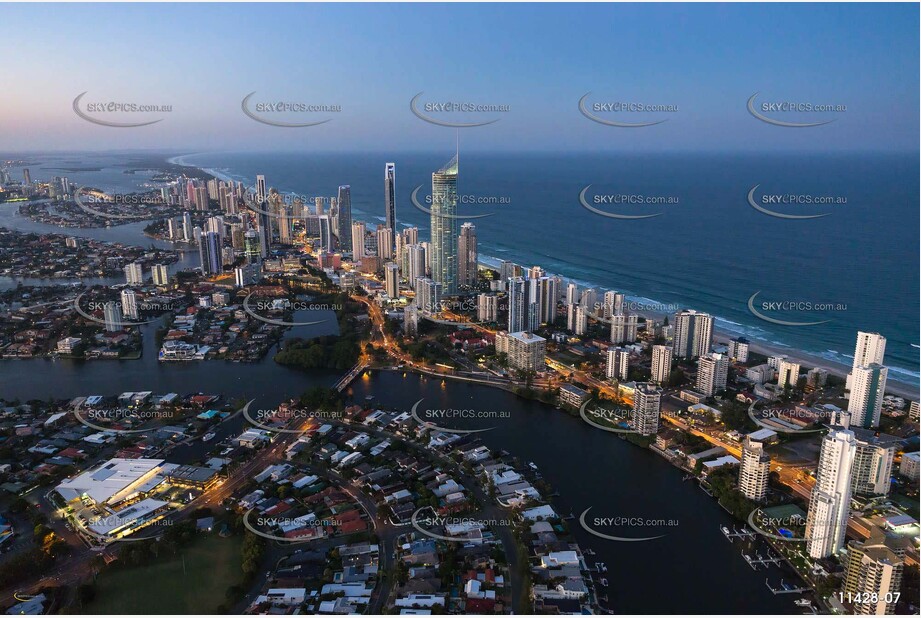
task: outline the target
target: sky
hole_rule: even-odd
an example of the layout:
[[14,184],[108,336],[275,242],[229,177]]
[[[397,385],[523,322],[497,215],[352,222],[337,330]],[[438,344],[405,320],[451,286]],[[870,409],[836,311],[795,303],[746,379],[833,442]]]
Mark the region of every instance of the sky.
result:
[[[873,4],[707,4],[398,4],[9,4],[2,7],[0,126],[0,153],[54,150],[162,149],[180,152],[235,151],[442,151],[459,136],[466,149],[500,151],[918,151],[919,115],[919,5]],[[764,116],[794,122],[835,121],[811,128],[778,127],[754,118],[745,105],[755,92],[757,104],[781,101],[841,105],[845,111],[801,113],[764,111]],[[321,113],[257,113],[260,117],[288,122],[330,121],[315,126],[291,128],[266,125],[243,114],[241,100],[253,91],[249,109],[268,101],[339,106],[340,111]],[[653,113],[593,112],[596,117],[622,122],[667,121],[653,126],[625,128],[596,123],[579,112],[578,102],[588,92],[587,106],[618,101],[675,106],[677,111]],[[92,114],[86,106],[100,101],[172,106],[168,113]],[[469,114],[425,113],[425,104],[445,101],[507,106],[505,112]],[[76,115],[73,99],[85,91],[78,107],[92,117],[115,121],[162,120],[146,127],[103,127]],[[451,122],[498,121],[488,125],[456,129],[426,122],[411,112],[410,101],[421,92],[417,108],[430,117]]]

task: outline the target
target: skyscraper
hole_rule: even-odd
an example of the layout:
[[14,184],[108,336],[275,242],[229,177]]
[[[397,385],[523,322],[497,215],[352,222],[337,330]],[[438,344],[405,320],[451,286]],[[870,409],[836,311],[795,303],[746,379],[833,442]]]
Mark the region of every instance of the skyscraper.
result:
[[749,353],[749,341],[742,337],[732,338],[728,343],[728,351],[730,358],[738,362],[743,363],[747,362]]
[[407,246],[408,280],[413,290],[417,289],[417,280],[426,277],[426,261],[425,248],[419,244],[412,244]]
[[887,496],[890,490],[893,464],[895,453],[901,442],[900,438],[868,429],[852,426],[848,428],[855,434],[856,448],[853,468],[851,476],[851,488],[854,495],[865,497]]
[[525,330],[527,322],[527,304],[526,283],[524,279],[520,277],[513,277],[508,280],[508,333],[519,332]]
[[567,325],[567,329],[577,336],[583,335],[587,332],[588,326],[588,312],[586,308],[580,305],[568,305]]
[[887,536],[882,530],[877,528],[871,532],[870,537],[865,541],[854,540],[848,543],[843,591],[845,603],[853,604],[853,615],[888,615],[895,614],[898,595],[901,588],[906,547],[911,542],[905,538]]
[[689,359],[701,356],[709,352],[712,343],[713,317],[708,314],[690,310],[684,310],[675,314],[674,335],[674,354],[678,357]]
[[179,221],[175,218],[168,218],[167,221],[168,238],[171,240],[177,240],[182,238],[181,230],[179,225]]
[[537,286],[539,296],[538,300],[539,304],[539,323],[551,323],[556,319],[557,305],[559,294],[559,285],[560,281],[558,277],[543,276],[538,279]]
[[478,252],[477,243],[476,228],[474,224],[467,222],[460,227],[460,235],[458,241],[458,285],[470,287],[476,284],[477,278]]
[[511,333],[499,332],[496,336],[496,347],[497,353],[506,353],[510,367],[524,371],[538,371],[545,365],[546,353],[546,339],[528,332],[521,332]]
[[597,299],[598,295],[596,290],[593,288],[587,288],[582,291],[579,303],[581,306],[585,308],[588,313],[594,316],[597,315]]
[[498,300],[495,295],[485,294],[479,294],[477,298],[477,320],[481,322],[496,322],[498,309]]
[[823,438],[816,475],[816,481],[811,494],[806,525],[806,548],[810,557],[818,559],[830,556],[838,552],[842,547],[847,526],[851,493],[851,474],[856,451],[856,441],[853,432],[845,429],[834,428]]
[[383,259],[392,259],[394,243],[391,229],[381,225],[376,231],[377,256]]
[[185,241],[190,242],[193,240],[193,228],[192,223],[191,216],[189,212],[184,212],[182,219],[182,226],[183,238]]
[[331,252],[335,250],[335,238],[329,214],[317,216],[319,228],[319,235],[320,239],[319,244],[322,250],[326,252]]
[[792,389],[796,387],[799,378],[800,370],[800,364],[784,359],[779,363],[778,372],[778,387],[782,389],[788,387]]
[[365,223],[360,221],[356,221],[352,223],[351,236],[351,241],[352,261],[358,263],[365,255],[365,234],[366,232]]
[[578,285],[574,283],[569,283],[566,288],[565,303],[569,305],[576,304],[579,302],[579,292]]
[[634,428],[640,435],[649,436],[655,435],[658,431],[660,412],[662,389],[650,383],[637,383],[634,393],[633,420]]
[[219,233],[220,239],[222,245],[225,237],[225,224],[223,216],[213,216],[206,219],[205,230],[206,231]]
[[143,268],[142,264],[138,262],[134,262],[125,266],[124,270],[126,277],[126,283],[129,285],[143,285],[144,281]]
[[108,332],[116,332],[122,330],[121,322],[119,316],[118,304],[114,301],[107,301],[103,308],[105,330]]
[[610,334],[610,341],[613,343],[631,343],[637,340],[638,324],[638,319],[636,315],[630,315],[616,314],[611,316],[610,321],[611,325]]
[[882,364],[884,358],[886,343],[886,338],[878,333],[871,333],[859,331],[857,335],[853,367],[865,366],[874,363]]
[[624,315],[624,294],[613,291],[609,291],[605,293],[603,301],[603,317],[606,319],[610,318],[615,315]]
[[255,203],[256,227],[257,227],[260,240],[259,246],[261,258],[267,258],[273,237],[271,218],[268,213],[270,208],[269,199],[269,193],[267,189],[266,180],[264,175],[257,175],[256,180]]
[[431,258],[432,279],[440,284],[442,294],[452,296],[457,294],[458,254],[458,230],[456,213],[457,199],[458,158],[456,154],[446,165],[432,175],[431,236],[432,253]]
[[257,213],[257,222],[258,232],[260,236],[260,250],[262,259],[268,257],[273,238],[272,223],[272,219],[267,211]]
[[247,230],[244,234],[244,254],[248,264],[261,263],[261,253],[259,236],[255,230]]
[[739,473],[739,490],[746,498],[758,502],[764,501],[767,492],[770,470],[770,458],[764,450],[763,443],[746,436],[744,440]]
[[220,239],[219,233],[213,232],[206,232],[202,234],[199,246],[202,274],[205,275],[217,274],[221,272],[222,268],[222,261]]
[[422,278],[417,281],[416,298],[416,305],[425,313],[430,314],[437,313],[440,309],[440,302],[441,298],[440,289],[440,284],[429,278]]
[[405,334],[408,336],[413,337],[417,334],[418,330],[419,314],[418,309],[415,303],[411,303],[404,308],[404,325],[403,329]]
[[200,211],[205,211],[209,210],[210,204],[206,187],[195,187],[194,198],[196,209]]
[[391,238],[396,238],[397,234],[395,212],[395,163],[389,162],[385,164],[385,226],[391,230]]
[[409,269],[408,266],[408,253],[405,240],[405,236],[402,234],[398,234],[395,238],[394,260],[399,264],[402,273],[407,273]]
[[888,373],[888,368],[876,363],[853,368],[850,374],[850,386],[851,390],[848,402],[848,410],[851,414],[851,423],[857,426],[867,428],[878,426]]
[[710,396],[721,390],[726,389],[729,362],[726,354],[710,353],[705,355],[700,356],[698,362],[698,370],[696,388],[699,392],[705,395]]
[[651,370],[651,381],[658,384],[665,384],[668,380],[671,370],[673,349],[669,346],[661,345],[654,345],[652,349]]
[[393,262],[388,262],[385,266],[385,293],[392,299],[396,299],[400,297],[399,288],[399,282],[400,278],[399,273],[399,265]]
[[[881,365],[883,364],[886,344],[886,338],[878,333],[873,333],[858,331],[856,341],[854,357],[851,369],[855,370],[859,367],[868,366],[875,363]],[[849,398],[852,390],[853,376],[854,372],[850,371],[846,377],[845,398]]]
[[128,289],[124,289],[121,293],[121,311],[123,317],[131,319],[138,319],[139,313],[138,314],[137,295],[134,290]]
[[164,286],[168,285],[168,281],[169,279],[167,266],[163,264],[155,264],[152,268],[153,284],[159,286]]
[[339,241],[339,246],[342,251],[353,246],[352,234],[353,234],[351,210],[350,185],[343,185],[338,187],[337,212],[337,227],[335,231]]
[[629,353],[626,349],[618,347],[612,347],[607,350],[607,358],[605,376],[610,379],[615,379],[621,381],[627,381],[629,365]]
[[257,206],[260,210],[265,208],[267,201],[267,190],[265,176],[263,175],[256,175],[256,193],[255,197]]
[[520,267],[511,261],[503,260],[500,263],[499,271],[500,279],[504,281],[512,277],[520,276]]
[[292,242],[292,218],[291,218],[288,205],[284,203],[279,203],[277,206],[277,222],[279,242],[285,245],[290,245]]
[[529,274],[529,277],[526,282],[527,296],[526,313],[527,311],[526,324],[526,330],[535,331],[540,327],[540,307],[539,274],[532,270]]

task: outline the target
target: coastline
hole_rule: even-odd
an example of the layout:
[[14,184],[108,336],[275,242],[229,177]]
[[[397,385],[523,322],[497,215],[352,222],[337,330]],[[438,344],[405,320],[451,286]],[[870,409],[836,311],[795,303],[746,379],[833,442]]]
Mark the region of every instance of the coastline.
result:
[[[774,347],[759,341],[749,340],[749,350],[766,356],[777,355],[786,355],[791,359],[800,363],[802,367],[820,367],[826,369],[830,374],[844,379],[850,371],[851,367],[842,363],[835,363],[799,350],[790,350],[780,347]],[[893,394],[911,400],[919,400],[919,388],[894,379],[890,376],[886,384],[886,394]],[[717,334],[725,336],[722,332],[717,331]],[[727,335],[726,340],[732,337]]]
[[[735,337],[742,336],[748,340],[751,351],[767,356],[782,355],[799,362],[804,367],[820,367],[826,369],[830,374],[844,378],[852,367],[846,363],[828,359],[817,354],[784,345],[780,345],[735,332],[724,327],[714,326],[714,340],[724,342]],[[891,370],[887,383],[886,392],[914,400],[920,399],[919,393],[920,385],[915,385],[898,379]],[[230,177],[215,170],[182,162],[181,159],[200,153],[189,153],[166,158],[166,164],[191,168],[224,181],[233,181]],[[637,303],[662,305],[666,304],[645,297],[628,295],[626,300]],[[637,311],[633,313],[646,318],[661,319],[667,314],[661,313]],[[495,270],[497,266],[480,258],[477,265]],[[567,281],[572,281],[584,286],[589,284],[568,277],[561,273],[555,273]],[[727,321],[714,314],[714,323]],[[501,258],[484,257],[496,261]],[[912,371],[898,367],[902,371]]]

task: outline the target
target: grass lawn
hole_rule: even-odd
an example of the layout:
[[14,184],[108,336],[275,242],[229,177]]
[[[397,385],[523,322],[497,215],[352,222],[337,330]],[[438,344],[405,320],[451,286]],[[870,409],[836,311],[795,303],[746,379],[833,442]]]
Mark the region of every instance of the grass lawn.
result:
[[110,570],[98,576],[96,598],[86,609],[85,613],[100,614],[124,614],[129,607],[134,614],[213,614],[224,601],[227,588],[242,581],[240,558],[243,536],[221,538],[215,534],[197,539],[176,558],[157,562],[145,567],[119,568],[117,561]]

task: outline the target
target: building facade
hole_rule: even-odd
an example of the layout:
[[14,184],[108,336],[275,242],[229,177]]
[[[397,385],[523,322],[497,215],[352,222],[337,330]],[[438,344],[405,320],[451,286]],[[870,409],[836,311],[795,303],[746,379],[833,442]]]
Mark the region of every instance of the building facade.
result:
[[816,481],[811,494],[806,525],[806,548],[809,556],[816,559],[828,557],[837,553],[842,547],[848,522],[851,493],[851,476],[856,450],[856,438],[850,430],[833,428],[822,440],[818,466],[816,473]]

